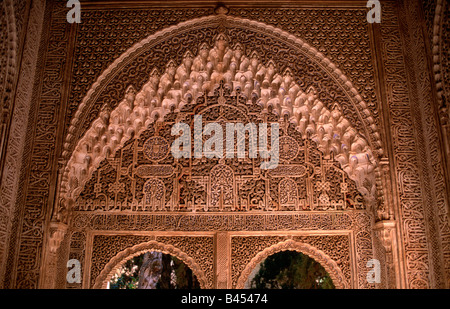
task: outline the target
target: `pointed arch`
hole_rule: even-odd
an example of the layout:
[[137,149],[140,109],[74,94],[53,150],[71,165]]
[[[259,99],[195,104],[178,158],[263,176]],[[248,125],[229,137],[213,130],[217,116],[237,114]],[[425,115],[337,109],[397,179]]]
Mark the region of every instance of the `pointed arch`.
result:
[[176,257],[185,263],[192,271],[195,276],[196,276],[201,288],[207,288],[207,279],[201,267],[190,257],[188,255],[177,248],[171,245],[164,244],[156,241],[150,241],[148,242],[142,243],[126,249],[120,252],[107,263],[93,284],[93,289],[105,289],[114,274],[126,261],[132,258],[151,251],[156,251]]
[[346,289],[351,288],[350,284],[343,274],[337,263],[321,250],[319,250],[308,244],[299,242],[290,239],[269,247],[258,253],[245,267],[237,281],[236,286],[237,289],[243,289],[245,284],[254,268],[265,259],[269,256],[282,251],[294,251],[302,253],[313,259],[320,264],[327,272],[330,276],[334,284],[337,289]]
[[[211,92],[220,80],[224,80],[233,90],[238,91],[249,100],[256,100],[268,112],[273,112],[295,124],[298,130],[305,136],[315,141],[326,156],[334,156],[344,170],[356,183],[360,191],[370,203],[374,202],[376,189],[374,171],[377,165],[378,156],[382,154],[380,135],[366,104],[351,83],[333,63],[316,49],[300,39],[284,31],[255,21],[223,15],[205,17],[184,22],[161,31],[136,44],[114,62],[97,80],[87,94],[72,120],[64,146],[63,157],[68,161],[64,169],[60,188],[60,200],[65,202],[65,208],[70,205],[94,170],[103,159],[110,156],[133,136],[137,135],[151,123],[162,121],[169,112],[181,109],[183,105],[190,102],[206,92]],[[250,51],[249,57],[245,56],[241,44],[236,45],[234,49],[229,48],[226,36],[222,34],[217,37],[215,46],[211,49],[204,45],[199,46],[196,57],[192,52],[185,53],[182,64],[177,67],[172,61],[167,64],[165,72],[161,74],[155,70],[151,72],[148,82],[139,92],[130,85],[122,101],[113,111],[106,104],[100,114],[83,136],[76,140],[79,125],[86,106],[96,99],[97,94],[105,83],[112,79],[123,63],[139,54],[152,41],[184,31],[190,27],[204,27],[217,24],[238,26],[276,37],[286,42],[306,55],[318,64],[341,85],[358,114],[365,127],[365,132],[359,132],[345,117],[340,106],[336,103],[331,111],[319,100],[315,88],[302,89],[294,82],[291,71],[277,72],[275,63],[271,61],[265,65],[261,63],[255,51]],[[76,147],[71,150],[76,141]]]

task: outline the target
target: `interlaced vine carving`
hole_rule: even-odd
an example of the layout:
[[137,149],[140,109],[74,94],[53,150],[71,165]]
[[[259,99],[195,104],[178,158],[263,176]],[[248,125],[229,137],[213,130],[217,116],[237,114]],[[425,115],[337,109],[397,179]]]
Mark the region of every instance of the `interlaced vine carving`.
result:
[[[311,87],[305,93],[294,82],[289,69],[281,76],[272,62],[268,67],[260,64],[256,52],[246,57],[242,46],[237,45],[234,50],[230,49],[226,37],[218,35],[215,48],[209,50],[204,44],[196,58],[187,52],[182,65],[177,68],[170,61],[163,76],[153,73],[149,83],[137,94],[133,88],[128,88],[125,98],[113,112],[105,109],[81,142],[69,165],[74,171],[68,179],[75,198],[89,175],[93,176],[75,203],[75,209],[80,211],[105,210],[138,210],[142,209],[206,211],[230,209],[249,210],[327,210],[362,209],[362,197],[354,194],[359,190],[370,205],[375,193],[371,153],[366,142],[350,125],[336,105],[332,111],[327,110]],[[278,123],[283,127],[283,134],[280,138],[280,166],[268,172],[257,168],[260,159],[235,160],[223,159],[221,165],[214,166],[218,162],[208,159],[173,159],[169,149],[175,138],[170,132],[172,125],[181,121],[192,125],[194,113],[205,116],[205,123],[219,121],[253,123]],[[285,187],[287,183],[295,199],[289,198],[285,201]],[[129,140],[132,133],[138,137]],[[109,182],[107,191],[102,187]],[[95,166],[102,166],[94,172]],[[145,195],[145,201],[140,200]]]

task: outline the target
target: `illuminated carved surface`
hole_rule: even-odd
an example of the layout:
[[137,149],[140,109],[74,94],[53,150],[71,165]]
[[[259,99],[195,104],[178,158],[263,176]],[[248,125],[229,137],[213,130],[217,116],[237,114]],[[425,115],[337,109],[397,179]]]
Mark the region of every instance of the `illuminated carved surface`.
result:
[[[69,256],[80,259],[84,268],[83,273],[89,266],[90,284],[105,284],[107,281],[105,276],[111,273],[112,268],[136,251],[133,246],[155,240],[161,243],[172,245],[186,254],[185,258],[189,258],[196,262],[205,274],[205,286],[213,287],[214,253],[212,237],[207,235],[213,231],[222,231],[249,232],[256,231],[270,235],[278,230],[307,233],[314,231],[321,231],[321,235],[307,236],[266,236],[236,235],[231,237],[231,257],[229,269],[233,287],[239,286],[238,279],[245,282],[245,277],[257,261],[271,252],[276,253],[269,247],[276,246],[278,250],[298,250],[308,254],[321,251],[324,255],[313,255],[322,262],[330,266],[327,270],[332,271],[337,286],[366,288],[371,287],[366,280],[366,262],[373,257],[371,238],[370,216],[360,212],[334,213],[307,212],[292,214],[249,214],[245,215],[199,214],[185,215],[181,214],[141,215],[134,214],[120,215],[96,214],[83,212],[74,216],[74,231],[89,231],[94,233],[93,245],[87,244],[81,232],[73,232]],[[117,236],[109,234],[116,231],[142,233],[146,231],[154,236],[121,235]],[[205,236],[163,236],[169,233],[176,233],[181,231],[186,235],[190,232],[204,232]],[[92,248],[92,260],[86,264],[84,246]],[[349,229],[354,232],[357,246],[352,249],[348,233]],[[294,240],[297,246],[285,246],[276,245],[288,239]],[[357,268],[357,278],[351,277],[351,267]],[[127,253],[120,254],[120,258],[111,259],[125,249]],[[314,251],[307,251],[303,249],[313,247]],[[356,256],[355,261],[351,257],[352,253]],[[97,277],[101,271],[104,275]],[[111,260],[110,266],[105,265]],[[72,284],[67,287],[77,287]],[[87,288],[89,283],[84,283]]]
[[[138,138],[127,141],[121,150],[117,151],[114,157],[103,160],[74,204],[74,211],[218,211],[331,210],[364,209],[363,200],[355,184],[336,162],[319,151],[316,143],[303,138],[301,133],[296,130],[293,124],[281,121],[277,115],[265,112],[261,103],[251,103],[238,91],[232,95],[230,89],[221,84],[214,90],[213,96],[201,96],[196,102],[186,103],[178,112],[166,114],[164,124],[156,123],[140,134]],[[274,123],[283,125],[280,148],[294,144],[297,149],[288,157],[281,155],[279,164],[275,169],[265,170],[260,168],[261,158],[230,158],[216,159],[174,158],[169,147],[177,137],[171,135],[171,127],[180,120],[192,126],[194,110],[203,117],[203,125],[221,120],[229,123],[240,121],[244,124]],[[141,169],[138,177],[134,172],[142,165],[154,174],[145,174]],[[157,172],[170,168],[171,172],[165,175]],[[194,131],[190,138],[194,140]],[[222,98],[226,103],[220,104]]]
[[[433,64],[433,70],[437,93],[439,106],[440,108],[445,107],[445,112],[450,113],[448,109],[448,103],[450,99],[450,91],[449,87],[450,77],[449,44],[450,40],[449,35],[449,31],[450,7],[448,1],[444,0],[427,0],[422,3],[424,8],[425,16],[425,20],[427,23],[429,39],[432,48]],[[447,113],[445,121],[447,121],[441,125],[448,124],[449,113],[448,115]]]
[[[399,20],[394,4],[385,7],[386,22],[382,23],[380,40],[383,44],[382,55],[385,71],[386,89],[396,89],[388,92],[388,100],[394,151],[394,159],[397,177],[399,200],[402,212],[402,229],[404,233],[404,246],[407,274],[407,287],[412,288],[443,287],[448,283],[448,263],[444,264],[443,259],[444,253],[448,262],[450,232],[448,218],[448,205],[445,181],[442,175],[442,164],[437,129],[437,122],[433,115],[434,108],[430,91],[431,87],[425,51],[424,38],[411,36],[401,41],[402,36],[398,24]],[[418,1],[402,5],[401,17],[406,18],[413,34],[423,27],[418,22]],[[415,73],[403,64],[406,60],[414,64]],[[406,44],[408,51],[415,51],[404,55],[401,44]],[[434,273],[434,280],[429,280],[430,273]],[[412,128],[418,129],[415,134]],[[406,102],[402,97],[407,97]]]
[[[4,161],[4,148],[7,138],[7,130],[11,109],[13,86],[14,79],[16,72],[17,35],[16,31],[14,10],[12,1],[3,1],[0,5],[0,37],[0,160]],[[13,211],[9,200],[11,192],[4,190],[4,181],[0,181],[2,192],[0,199],[0,276],[3,272],[3,268],[5,255],[5,249],[7,244],[11,218]],[[3,170],[0,166],[0,174],[3,179]]]
[[[218,270],[229,266],[231,283],[235,286],[247,266],[255,262],[257,254],[292,239],[305,249],[308,245],[323,252],[340,270],[328,269],[341,286],[370,287],[365,280],[367,260],[377,254],[383,264],[389,262],[382,242],[372,237],[371,217],[375,210],[385,212],[382,217],[396,221],[398,248],[402,259],[398,263],[406,272],[402,278],[405,287],[443,286],[441,247],[448,251],[443,237],[449,234],[445,222],[445,188],[439,175],[442,163],[437,154],[436,131],[426,85],[416,91],[415,76],[407,76],[412,69],[420,76],[427,76],[421,54],[413,55],[413,68],[406,67],[405,50],[422,50],[421,45],[409,45],[403,19],[413,14],[402,12],[407,5],[387,1],[384,7],[380,38],[365,21],[366,8],[297,8],[291,9],[231,8],[227,16],[200,17],[213,14],[213,9],[88,9],[83,14],[83,23],[69,36],[64,3],[52,4],[47,16],[51,17],[48,36],[42,38],[44,49],[36,89],[25,93],[35,102],[25,154],[26,162],[17,199],[17,213],[24,215],[15,224],[7,265],[4,282],[10,287],[37,287],[42,267],[46,219],[53,211],[56,220],[67,222],[69,227],[58,253],[58,285],[72,288],[91,287],[102,271],[109,268],[108,262],[130,248],[153,240],[185,253],[204,273],[205,286],[212,287]],[[259,159],[196,162],[184,158],[176,165],[167,148],[173,140],[167,125],[176,121],[175,114],[197,104],[230,106],[230,101],[254,110],[244,115],[260,114],[270,116],[268,122],[279,122],[282,129],[280,166],[276,170],[261,172],[256,167]],[[183,79],[187,59],[194,61],[205,51],[213,59],[223,59],[220,48],[215,49],[220,34],[224,34],[232,55],[241,50],[247,62],[242,71],[229,75],[232,81],[196,69],[202,83],[190,83],[191,98],[179,95],[184,83],[175,84]],[[213,264],[214,244],[212,231],[237,232],[231,239],[235,245],[248,243],[247,255],[241,250],[233,250],[235,262]],[[81,259],[84,273],[91,272],[81,286],[64,282],[66,257]],[[260,78],[250,68],[255,58],[260,67],[278,73],[270,77],[267,98],[249,82]],[[174,233],[196,232],[208,249],[199,256],[189,236],[177,237]],[[375,166],[383,154],[393,169],[382,172]],[[230,91],[223,96],[213,92],[223,79]],[[297,95],[292,96],[285,82],[290,78],[298,88]],[[372,178],[379,174],[392,176],[392,187],[386,186],[387,181]],[[359,196],[377,201],[386,200],[384,206],[365,203]],[[356,168],[367,168],[360,160],[371,162],[367,171],[351,171],[353,161]],[[279,75],[285,94],[272,85]],[[303,95],[302,109],[295,110],[295,100]],[[237,234],[243,231],[257,232],[260,237]],[[59,188],[55,206],[51,188]],[[61,172],[58,180],[56,159],[60,157]],[[229,120],[234,113],[226,110],[221,113]],[[31,22],[33,33],[40,33],[40,28]],[[166,232],[168,236],[153,236],[154,231]],[[361,154],[356,163],[350,152]],[[391,145],[392,156],[382,149]],[[283,230],[287,235],[268,235]],[[300,113],[309,114],[303,123]],[[56,266],[53,260],[43,268]],[[381,109],[390,117],[383,120]],[[240,85],[241,91],[237,94],[235,85]],[[346,279],[337,279],[340,271]],[[349,264],[354,270],[349,278]],[[233,173],[234,183],[227,182]],[[371,39],[380,47],[375,50]],[[227,66],[222,73],[232,72]]]
[[[269,256],[281,251],[288,250],[302,252],[321,264],[330,275],[336,288],[349,288],[351,285],[351,274],[349,262],[350,260],[349,256],[348,240],[346,236],[335,236],[319,237],[315,236],[303,237],[301,236],[293,237],[287,240],[283,237],[232,237],[232,244],[233,286],[237,288],[242,289],[251,272],[255,266]],[[335,261],[339,261],[339,266]],[[330,253],[332,257],[328,256]]]
[[[6,89],[8,93],[1,93],[3,112],[2,126],[9,127],[9,135],[5,136],[6,130],[0,129],[3,148],[1,158],[2,162],[0,194],[0,227],[1,233],[5,227],[8,235],[0,236],[1,239],[10,243],[0,244],[0,247],[9,253],[9,257],[0,253],[0,277],[4,278],[0,283],[0,287],[11,287],[10,283],[16,276],[27,279],[18,279],[18,286],[28,287],[30,283],[36,283],[39,276],[39,263],[27,262],[17,264],[17,269],[13,266],[17,258],[26,261],[34,260],[31,256],[37,256],[38,247],[43,244],[43,230],[42,221],[36,220],[40,211],[45,213],[45,207],[39,206],[37,212],[33,210],[36,205],[31,206],[29,210],[34,213],[26,219],[34,222],[27,222],[23,230],[36,229],[22,238],[24,242],[18,243],[18,236],[21,232],[22,228],[18,214],[22,213],[24,191],[20,176],[28,166],[23,166],[23,155],[26,151],[27,140],[32,136],[27,130],[27,121],[32,105],[32,91],[35,78],[35,67],[38,60],[38,51],[43,25],[42,21],[45,9],[45,1],[41,0],[35,1],[30,6],[28,1],[22,0],[15,1],[3,1],[1,5],[7,7],[6,12],[9,25],[1,28],[1,32],[8,31],[8,43],[1,46],[9,48],[8,61],[9,65],[5,68],[10,73],[0,76],[7,77]],[[16,61],[20,61],[21,72],[12,72],[12,65]],[[19,42],[24,32],[28,33],[22,47]],[[18,78],[17,84],[12,89],[14,78]],[[14,94],[14,103],[7,98]],[[21,258],[18,258],[21,250],[25,250]],[[29,6],[29,19],[26,13]],[[11,50],[14,45],[17,50]],[[16,67],[20,64],[16,63]]]
[[[101,106],[97,105],[92,107],[96,109],[89,115],[90,121],[80,126],[80,122],[84,117],[88,103],[96,96],[108,96],[109,106],[115,108],[121,100],[116,94],[125,92],[127,86],[120,84],[115,85],[106,92],[99,88],[109,76],[123,66],[122,62],[128,58],[135,58],[138,51],[141,58],[139,62],[143,63],[140,67],[146,63],[153,63],[158,66],[146,70],[150,71],[155,69],[160,72],[164,72],[167,64],[171,62],[175,64],[179,62],[180,56],[185,56],[202,47],[207,49],[215,43],[210,40],[215,38],[224,28],[228,28],[227,34],[232,44],[242,44],[244,38],[251,39],[253,35],[259,37],[258,32],[266,32],[266,36],[261,43],[270,49],[262,49],[262,46],[254,45],[250,51],[256,52],[261,59],[261,63],[266,64],[272,59],[282,72],[289,68],[294,80],[296,76],[303,76],[298,84],[305,87],[314,86],[318,91],[319,98],[326,105],[330,106],[337,102],[341,104],[351,122],[362,132],[367,135],[378,156],[382,154],[380,138],[372,111],[369,110],[367,104],[373,105],[373,103],[366,103],[341,70],[318,50],[295,36],[258,22],[225,16],[212,16],[182,23],[174,27],[170,27],[149,37],[135,45],[117,59],[98,78],[77,108],[77,112],[72,119],[63,154],[66,158],[72,151],[75,136],[82,136],[98,114]],[[179,49],[176,55],[161,53],[161,49],[173,50],[174,46]],[[180,46],[179,42],[183,40],[184,35],[190,35],[184,40],[191,40],[191,46]],[[203,28],[209,27],[207,33],[191,30],[198,24]],[[140,87],[144,82],[141,76],[136,76],[133,84]],[[161,40],[161,35],[166,41],[164,45],[151,46]],[[328,92],[321,92],[326,82],[328,82]],[[298,49],[295,53],[287,44],[291,44]],[[133,63],[128,69],[134,71],[137,64]],[[177,38],[172,38],[173,33],[177,33]],[[123,76],[128,81],[131,76]],[[174,40],[169,48],[170,40]],[[315,15],[313,10],[310,15]],[[250,40],[249,44],[255,44]],[[126,74],[126,68],[122,74]],[[115,96],[111,97],[111,91]],[[142,50],[146,51],[143,55]],[[153,60],[157,57],[158,61]],[[335,79],[330,80],[331,76]]]
[[[130,236],[107,236],[99,235],[94,238],[92,246],[95,248],[92,258],[92,266],[90,270],[90,286],[94,288],[105,288],[106,284],[114,273],[126,260],[139,255],[147,251],[157,251],[172,255],[180,259],[191,269],[198,280],[201,288],[212,288],[213,278],[213,257],[210,253],[213,247],[213,237],[169,237],[160,236],[152,237]],[[196,259],[191,258],[193,255]]]
[[[194,58],[189,52],[184,57],[182,65],[177,68],[170,62],[162,75],[151,74],[150,80],[137,95],[130,91],[116,109],[110,112],[105,110],[81,140],[66,169],[74,171],[67,175],[69,192],[62,198],[75,199],[80,188],[100,164],[107,165],[97,171],[97,188],[105,182],[112,169],[117,169],[116,178],[133,182],[125,191],[131,193],[126,200],[114,201],[115,206],[108,205],[107,209],[117,209],[117,203],[141,206],[136,198],[141,193],[132,191],[143,186],[138,182],[134,184],[134,170],[144,163],[146,169],[168,168],[172,164],[172,170],[183,169],[173,173],[171,178],[183,179],[170,185],[173,196],[166,196],[168,205],[161,208],[172,209],[173,205],[180,203],[177,207],[191,209],[217,209],[219,200],[223,199],[224,206],[246,209],[255,208],[267,210],[280,208],[278,198],[269,192],[269,187],[277,185],[275,180],[269,181],[263,172],[258,180],[253,178],[261,172],[254,167],[260,165],[258,161],[226,160],[228,165],[234,165],[234,170],[225,164],[212,167],[216,160],[172,160],[169,149],[174,140],[170,133],[171,127],[178,122],[193,124],[192,114],[204,115],[204,123],[221,121],[231,123],[282,123],[284,134],[280,138],[280,166],[268,173],[275,178],[292,175],[305,176],[309,181],[298,181],[303,195],[297,202],[296,209],[332,209],[361,208],[361,198],[347,194],[356,190],[348,187],[348,181],[340,184],[338,189],[331,189],[327,178],[335,180],[344,179],[343,171],[357,183],[357,188],[370,203],[374,200],[375,190],[373,171],[375,162],[368,144],[342,115],[339,105],[329,112],[311,87],[306,94],[293,80],[289,69],[284,75],[278,74],[275,65],[270,62],[268,67],[261,65],[257,54],[250,52],[250,58],[243,55],[243,47],[237,45],[234,50],[227,48],[228,42],[225,36],[219,35],[212,50],[200,46],[200,54]],[[99,196],[109,196],[99,191],[95,196],[78,202],[77,210],[92,209],[92,204],[100,203]],[[331,155],[340,163],[342,171],[321,168],[318,160],[331,163]],[[316,181],[324,181],[324,185],[318,189],[311,186]],[[145,158],[153,162],[165,163],[159,167],[146,163]],[[324,159],[318,159],[322,156],[311,149],[316,147],[324,153]],[[131,135],[148,137],[140,138],[134,142],[129,141]],[[198,199],[204,199],[195,207],[187,206],[191,203],[196,204]],[[132,155],[141,148],[144,155]],[[334,199],[337,192],[343,196],[339,200]],[[242,181],[234,182],[234,175],[238,176]],[[314,145],[302,140],[308,137]],[[298,130],[297,138],[289,137]],[[115,154],[123,146],[120,157]],[[151,123],[154,130],[145,130]],[[112,204],[109,197],[103,203]],[[320,192],[315,198],[313,192]],[[109,156],[110,160],[100,161]],[[150,136],[156,133],[163,136]],[[298,173],[289,174],[295,169]],[[208,179],[205,173],[211,173]],[[281,116],[288,121],[283,122]],[[192,169],[188,174],[184,171]],[[329,197],[330,190],[333,197]]]
[[[450,3],[445,0],[436,0],[434,1],[424,1],[423,5],[425,9],[425,20],[427,21],[430,40],[432,48],[432,53],[434,80],[436,89],[442,145],[443,151],[443,166],[448,168],[444,174],[447,180],[447,184],[450,183],[450,110],[449,106],[450,98],[450,25]],[[447,277],[447,287],[450,287],[450,229],[449,222],[446,217],[450,218],[450,208],[448,208],[449,190],[447,190],[447,209],[445,209],[445,201],[441,198],[439,210],[439,220],[442,249],[445,270]],[[434,159],[440,158],[435,155]],[[437,136],[434,140],[438,140]]]

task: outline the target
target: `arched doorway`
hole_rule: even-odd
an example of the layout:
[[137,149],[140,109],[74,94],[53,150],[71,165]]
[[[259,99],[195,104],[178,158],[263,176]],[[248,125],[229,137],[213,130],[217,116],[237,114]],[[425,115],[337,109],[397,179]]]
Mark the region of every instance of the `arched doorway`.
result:
[[[282,283],[287,284],[286,288],[296,288],[308,286],[308,280],[310,284],[317,280],[315,288],[335,288],[339,289],[348,288],[355,284],[353,281],[346,278],[346,267],[339,263],[339,264],[329,255],[323,251],[306,243],[298,241],[302,238],[289,238],[289,239],[279,242],[267,247],[254,255],[252,259],[246,264],[237,281],[236,288],[253,288],[252,284],[259,288],[283,288]],[[259,273],[263,264],[269,260],[272,273],[265,272]],[[295,270],[298,275],[311,277],[307,278],[295,278]],[[277,257],[277,255],[285,260],[274,260],[268,258],[272,257]],[[280,273],[283,271],[291,273],[291,277],[285,273]],[[257,278],[258,274],[265,277]],[[318,273],[309,273],[313,270]],[[256,282],[251,282],[257,277]],[[304,263],[302,266],[297,263]],[[280,262],[275,264],[271,262]],[[312,269],[308,269],[311,265]]]
[[[369,287],[365,279],[365,262],[373,257],[372,226],[377,198],[376,175],[376,134],[360,135],[370,120],[360,122],[358,117],[366,117],[371,112],[357,113],[349,120],[343,113],[345,103],[358,111],[365,106],[354,93],[349,82],[337,81],[335,96],[340,96],[339,103],[326,100],[326,95],[295,74],[301,74],[273,52],[269,55],[254,46],[246,46],[236,41],[237,30],[260,31],[271,40],[280,40],[272,33],[266,33],[260,24],[249,26],[238,19],[222,17],[201,20],[201,28],[205,22],[212,22],[214,35],[183,53],[181,58],[164,63],[164,71],[152,70],[145,82],[137,87],[127,84],[124,95],[112,107],[104,103],[98,116],[80,136],[61,177],[60,200],[54,220],[68,223],[67,249],[70,255],[84,261],[85,288],[104,285],[106,262],[121,251],[150,240],[168,244],[190,256],[204,276],[198,280],[206,287],[241,287],[242,272],[255,255],[276,243],[297,237],[299,242],[320,248],[326,255],[340,254],[330,259],[340,261],[341,265],[333,264],[333,282],[340,287]],[[170,151],[176,137],[171,132],[174,124],[182,122],[194,129],[191,140],[195,140],[195,115],[204,117],[200,129],[205,132],[207,124],[216,123],[220,129],[230,123],[278,125],[280,129],[278,167],[266,170],[260,168],[264,160],[249,156],[250,142],[244,142],[245,157],[215,158],[189,156],[176,159]],[[323,77],[336,83],[336,78],[327,75],[339,72],[322,66],[327,60],[308,45],[292,37],[279,41],[287,51],[320,71]],[[104,74],[110,75],[126,57],[140,57],[137,51],[141,46],[151,47],[150,39],[130,51]],[[183,35],[186,25],[180,25],[177,34]],[[376,126],[372,126],[370,132],[376,132]],[[243,231],[256,234],[238,234]],[[252,251],[244,250],[247,245]]]
[[104,261],[101,272],[94,274],[95,281],[94,288],[134,289],[138,288],[147,289],[186,289],[203,288],[207,287],[206,278],[204,273],[200,266],[189,256],[185,253],[171,245],[165,244],[155,241],[150,241],[133,246],[119,252],[107,261]]
[[118,269],[109,282],[107,288],[110,289],[196,289],[200,288],[200,284],[190,268],[182,261],[174,256],[157,251],[149,251],[128,260]]
[[244,287],[248,289],[334,289],[335,287],[330,276],[320,264],[308,256],[300,252],[295,251],[285,250],[269,256],[257,265],[250,275]]

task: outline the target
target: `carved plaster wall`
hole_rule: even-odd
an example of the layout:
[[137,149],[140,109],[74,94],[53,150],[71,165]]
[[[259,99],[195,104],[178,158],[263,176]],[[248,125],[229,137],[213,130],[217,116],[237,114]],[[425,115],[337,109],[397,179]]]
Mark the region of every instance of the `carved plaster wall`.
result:
[[[3,162],[4,158],[3,150],[5,146],[7,137],[7,131],[9,116],[11,109],[13,87],[16,71],[17,59],[16,55],[17,51],[17,35],[15,23],[15,16],[12,1],[3,1],[0,7],[0,26],[2,30],[0,33],[0,57],[0,100],[1,104],[0,121],[0,162]],[[1,203],[0,220],[0,270],[3,270],[5,251],[6,243],[7,243],[11,217],[11,210],[7,205],[7,197],[2,199]],[[0,166],[0,175],[3,169]]]
[[[183,40],[185,28],[190,32],[198,26],[209,31],[208,40],[183,52],[180,66],[171,58],[161,74],[153,68],[148,81],[139,92],[131,85],[125,89],[125,97],[116,107],[105,104],[99,115],[80,140],[63,172],[60,196],[61,203],[53,219],[76,224],[71,218],[73,211],[86,212],[102,210],[110,211],[183,211],[222,211],[231,206],[232,211],[250,211],[253,206],[259,211],[282,210],[282,191],[276,191],[275,197],[271,198],[269,178],[261,178],[267,189],[251,200],[234,196],[235,189],[231,188],[228,206],[228,192],[222,197],[224,206],[215,204],[214,193],[215,180],[212,167],[209,183],[206,187],[204,182],[208,174],[201,170],[195,171],[195,165],[200,163],[204,170],[208,164],[193,161],[179,172],[174,170],[160,177],[169,177],[175,172],[176,182],[153,179],[171,165],[154,165],[173,161],[166,158],[171,143],[167,131],[175,119],[193,121],[186,117],[196,111],[202,115],[202,108],[209,109],[205,116],[217,120],[266,121],[285,121],[285,135],[290,125],[300,133],[298,141],[291,138],[299,151],[304,139],[311,139],[324,156],[333,158],[353,181],[366,199],[364,203],[371,207],[371,212],[376,212],[375,195],[376,191],[375,176],[376,160],[373,154],[382,155],[380,137],[370,112],[361,97],[344,75],[331,62],[315,49],[291,35],[252,21],[220,15],[193,20],[168,29],[133,46],[106,70],[85,98],[86,103],[106,77],[119,69],[121,63],[139,55],[157,41],[160,36]],[[279,65],[274,59],[267,62],[268,53],[254,50],[232,38],[239,34],[251,36],[244,31],[262,32],[264,36],[283,35],[287,45],[283,47],[324,73],[324,77],[332,75],[337,79],[336,91],[342,92],[343,103],[330,102],[328,106],[319,99],[319,93],[313,89],[321,84],[308,84],[304,79],[296,83],[292,65]],[[142,165],[142,159],[134,158],[133,169],[138,177],[151,177],[143,186],[132,185],[133,189],[143,187],[144,195],[147,189],[152,198],[135,199],[139,191],[134,192],[132,197],[113,205],[108,197],[102,203],[97,198],[103,195],[103,185],[109,183],[109,190],[116,198],[124,192],[131,192],[126,187],[126,181],[120,175],[115,185],[98,173],[97,184],[86,182],[105,166],[103,162],[115,169],[128,166],[123,152],[119,164],[113,163],[118,149],[133,149],[133,144],[139,147],[153,165]],[[351,254],[342,259],[355,265],[357,276],[364,278],[363,264],[372,256],[370,220],[366,220],[365,233],[355,230],[359,261],[350,261]],[[330,183],[322,183],[328,187],[314,190],[328,195],[326,202],[321,194],[315,205],[305,200],[302,206],[294,206],[296,210],[327,210],[330,198],[337,206],[330,208],[341,212],[350,206],[354,211],[364,206],[348,205],[345,198],[340,205],[334,195],[328,197]],[[355,106],[351,109],[363,109],[353,118],[364,132],[371,132],[370,138],[375,140],[375,151],[342,114],[344,108],[340,104]],[[195,201],[184,201],[179,186],[186,192],[187,184],[180,181],[186,168],[188,178],[198,182],[199,188],[192,191],[193,197],[199,194]],[[367,286],[363,279],[349,279],[343,284],[333,270],[338,287]],[[76,134],[78,115],[83,113],[84,106],[82,102],[70,128],[66,148]],[[305,171],[302,175],[280,170],[277,175],[307,177]],[[338,191],[355,192],[348,184],[340,184]],[[218,222],[238,216],[232,213],[227,215],[217,215]],[[258,183],[254,170],[247,176],[252,184]],[[145,138],[141,142],[127,143],[132,138],[140,138],[142,134]],[[308,199],[313,202],[313,191],[306,190]],[[226,263],[235,267],[245,259]],[[159,139],[158,152],[154,152],[155,138]],[[289,158],[280,157],[287,162],[297,157],[288,153]],[[263,222],[256,220],[257,227],[267,229]],[[240,286],[232,281],[224,284],[229,287]],[[199,225],[199,230],[218,231]],[[278,222],[269,229],[282,229]],[[93,188],[93,194],[84,192],[84,188]],[[331,225],[324,225],[325,230],[333,229]],[[214,280],[210,279],[207,286],[212,287]],[[254,198],[261,201],[252,206]],[[180,221],[187,216],[180,214]],[[206,193],[203,198],[199,190]],[[169,195],[164,194],[169,187]],[[314,186],[320,185],[316,180]]]
[[[28,0],[17,0],[13,1],[3,1],[1,5],[1,32],[2,38],[0,95],[1,103],[0,148],[0,265],[0,277],[4,278],[10,274],[12,262],[16,259],[17,223],[20,219],[21,212],[17,206],[20,185],[19,180],[23,165],[22,156],[24,152],[27,130],[28,116],[31,109],[31,97],[38,56],[39,41],[41,36],[42,20],[45,9],[45,1],[34,1],[32,6]],[[2,288],[5,281],[1,279],[0,285]]]
[[[15,135],[23,146],[10,158],[24,158],[20,177],[15,173],[11,208],[17,215],[10,229],[14,237],[10,239],[3,282],[6,287],[49,287],[86,288],[104,285],[111,270],[133,254],[154,248],[183,257],[200,277],[204,287],[241,287],[251,267],[269,253],[285,249],[302,251],[315,257],[326,267],[338,287],[375,288],[365,280],[367,260],[374,257],[382,261],[382,287],[403,287],[414,288],[445,287],[447,283],[448,245],[447,197],[437,131],[429,88],[420,82],[429,83],[423,36],[411,43],[414,29],[421,28],[418,3],[385,1],[383,5],[383,23],[369,26],[365,18],[367,9],[357,3],[344,8],[337,3],[329,7],[253,8],[238,6],[215,12],[213,6],[166,9],[135,7],[125,10],[99,2],[84,6],[81,24],[68,25],[65,16],[67,9],[61,1],[48,1],[45,9],[46,24],[41,35],[43,4],[33,0],[38,20],[29,24],[38,35],[28,40],[42,40],[37,74],[26,75],[36,82],[23,101],[24,111],[30,112],[28,139]],[[136,174],[144,175],[154,163],[144,160],[162,162],[169,157],[142,156],[145,142],[165,132],[163,124],[196,104],[216,104],[221,100],[259,106],[260,112],[291,129],[287,134],[303,146],[307,144],[320,153],[316,156],[341,173],[343,181],[331,189],[323,182],[320,190],[343,194],[348,186],[363,197],[360,207],[328,209],[297,209],[291,195],[278,199],[285,208],[268,211],[267,202],[254,212],[249,208],[238,214],[224,195],[210,203],[222,206],[212,212],[200,202],[186,203],[189,212],[172,209],[169,178],[154,179],[154,173],[139,190],[134,190],[136,202],[120,192],[127,184],[120,179],[129,173],[120,163],[137,158]],[[83,284],[65,283],[66,261],[70,258],[78,258],[83,266]],[[192,239],[201,240],[202,248],[223,260],[205,259]],[[271,188],[296,188],[287,178]],[[236,180],[227,192],[222,186],[217,192],[239,193]],[[200,187],[208,187],[208,179],[193,178]],[[150,209],[145,211],[138,202],[146,200]],[[193,196],[201,200],[201,195],[194,185]],[[110,197],[103,203],[97,198],[102,194]],[[30,63],[36,63],[36,54],[30,53]],[[115,208],[120,204],[131,209]],[[223,95],[216,90],[230,91]]]

